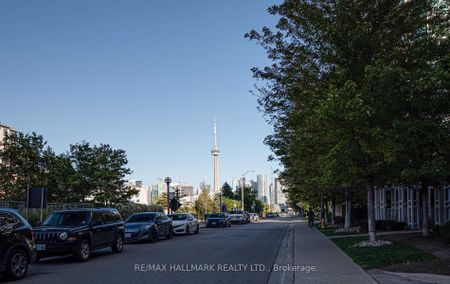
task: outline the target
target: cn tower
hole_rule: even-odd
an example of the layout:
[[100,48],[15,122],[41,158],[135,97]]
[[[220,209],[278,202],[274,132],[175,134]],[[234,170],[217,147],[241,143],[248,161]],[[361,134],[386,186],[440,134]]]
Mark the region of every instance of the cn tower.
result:
[[218,156],[220,151],[219,150],[217,144],[217,136],[216,138],[217,133],[216,120],[214,116],[214,143],[211,153],[213,155],[214,161],[214,194],[220,193],[219,192],[219,184],[218,165]]

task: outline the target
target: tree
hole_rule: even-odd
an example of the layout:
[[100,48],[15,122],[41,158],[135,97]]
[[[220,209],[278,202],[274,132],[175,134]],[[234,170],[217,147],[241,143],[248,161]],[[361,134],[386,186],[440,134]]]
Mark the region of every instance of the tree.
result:
[[88,142],[83,142],[79,144],[70,145],[70,159],[76,171],[75,184],[74,183],[75,191],[81,200],[85,200],[88,197],[92,198],[94,202],[107,206],[113,204],[127,201],[134,195],[138,194],[138,190],[125,186],[125,176],[131,173],[130,169],[126,167],[128,161],[126,157],[125,151],[112,149],[110,145],[104,144],[91,147]]
[[199,219],[203,219],[205,218],[205,214],[209,212],[218,212],[219,210],[217,203],[212,200],[207,189],[203,189],[201,194],[199,195],[197,201],[196,199],[195,204],[194,206],[197,213]]
[[32,134],[15,133],[5,137],[4,146],[0,153],[0,196],[5,199],[14,200],[24,200],[26,196],[26,189],[33,186],[45,186],[45,179],[44,177],[46,170],[44,158],[44,151],[51,151],[51,149],[46,147],[47,143],[42,136],[33,132]]
[[48,200],[51,202],[59,202],[72,203],[81,201],[78,195],[74,190],[74,186],[76,171],[72,166],[70,159],[66,154],[57,155],[51,150],[49,149],[44,152],[43,157],[46,169],[44,176],[45,181],[44,183],[48,190]]
[[[332,1],[287,0],[268,9],[270,14],[280,16],[275,32],[265,26],[260,33],[252,31],[245,36],[256,41],[265,48],[272,65],[253,69],[255,77],[265,81],[265,85],[257,87],[260,93],[259,105],[274,128],[274,134],[267,137],[266,141],[284,168],[281,175],[288,185],[291,196],[296,197],[306,194],[311,197],[319,196],[336,188],[365,188],[367,195],[369,239],[375,241],[374,202],[374,189],[376,185],[383,185],[398,176],[399,145],[397,137],[397,122],[410,115],[403,94],[412,96],[416,94],[408,83],[400,86],[400,82],[409,81],[402,70],[417,70],[414,62],[422,60],[414,50],[423,51],[428,47],[423,41],[448,39],[448,35],[443,32],[438,36],[430,37],[427,31],[429,26],[433,31],[437,22],[442,23],[444,19],[436,20],[431,14],[433,1],[367,0],[357,2],[348,0]],[[423,60],[428,63],[443,59],[430,56]],[[399,86],[406,90],[399,95],[395,95]]]
[[223,195],[223,197],[226,197],[232,199],[234,198],[234,194],[230,185],[226,182],[225,182],[222,187],[221,191]]

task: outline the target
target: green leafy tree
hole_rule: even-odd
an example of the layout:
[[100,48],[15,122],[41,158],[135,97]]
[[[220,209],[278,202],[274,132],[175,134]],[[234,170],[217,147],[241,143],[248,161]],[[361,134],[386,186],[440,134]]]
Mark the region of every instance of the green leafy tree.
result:
[[33,132],[32,134],[15,133],[6,137],[3,143],[4,147],[0,152],[0,197],[11,200],[24,200],[26,196],[26,189],[33,186],[45,186],[45,174],[46,170],[44,158],[44,151],[52,151],[46,146],[47,143],[42,136]]
[[234,194],[232,190],[232,187],[226,182],[225,182],[222,187],[221,191],[223,195],[223,197],[226,197],[232,199],[234,198]]
[[[369,240],[375,240],[374,203],[374,187],[388,182],[400,175],[398,165],[400,144],[397,137],[398,122],[411,115],[405,100],[418,94],[410,84],[399,85],[408,81],[408,70],[421,70],[415,63],[422,60],[420,54],[427,51],[429,41],[442,42],[448,40],[448,29],[441,28],[448,19],[440,16],[444,14],[434,10],[433,1],[368,0],[360,1],[331,1],[287,0],[268,9],[270,14],[280,17],[275,31],[264,27],[261,32],[252,31],[245,36],[256,41],[265,48],[272,65],[253,69],[255,78],[264,80],[266,84],[258,87],[260,93],[259,104],[274,128],[274,134],[267,137],[266,142],[284,167],[281,176],[289,187],[290,197],[299,198],[304,195],[314,198],[337,188],[365,188],[367,196]],[[428,51],[430,55],[423,60],[423,64],[433,64],[444,58],[433,56],[433,51]],[[397,95],[396,90],[401,87],[406,90]],[[430,35],[429,29],[439,32]],[[425,77],[418,76],[419,84]],[[434,83],[443,84],[440,79]],[[449,90],[444,87],[439,91]]]
[[204,189],[195,202],[194,208],[197,213],[197,217],[200,219],[204,219],[205,218],[205,214],[211,212],[218,212],[219,210],[217,202],[213,202],[215,201],[210,197],[209,192],[205,189]]
[[125,176],[131,173],[130,169],[126,167],[128,161],[126,157],[125,151],[112,149],[110,145],[104,144],[97,146],[92,146],[87,142],[84,142],[70,146],[70,154],[71,161],[75,168],[76,172],[75,185],[74,183],[75,191],[81,200],[85,200],[88,197],[92,198],[94,202],[107,206],[116,203],[125,202],[138,193],[137,189],[132,188],[125,185]]

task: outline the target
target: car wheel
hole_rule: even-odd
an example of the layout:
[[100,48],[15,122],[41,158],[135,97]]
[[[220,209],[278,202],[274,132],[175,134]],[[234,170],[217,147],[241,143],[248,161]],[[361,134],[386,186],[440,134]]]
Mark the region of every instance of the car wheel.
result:
[[77,251],[75,254],[75,259],[78,261],[86,261],[89,259],[91,252],[90,244],[88,240],[84,239],[82,239],[79,244],[77,250]]
[[195,234],[199,234],[199,225],[197,225],[196,229]]
[[122,234],[118,234],[120,235],[117,235],[114,241],[114,243],[111,248],[114,253],[119,253],[123,251],[123,249],[124,239]]
[[189,225],[186,225],[185,234],[186,235],[190,235],[190,229]]
[[172,239],[173,237],[173,228],[171,227],[170,226],[169,231],[167,237],[167,239]]
[[8,280],[19,280],[23,278],[26,274],[28,269],[29,261],[28,256],[25,251],[24,251],[20,249],[14,249],[9,256],[7,261],[5,275]]
[[148,241],[152,243],[158,241],[158,235],[156,231],[157,230],[151,230],[149,234],[149,236]]

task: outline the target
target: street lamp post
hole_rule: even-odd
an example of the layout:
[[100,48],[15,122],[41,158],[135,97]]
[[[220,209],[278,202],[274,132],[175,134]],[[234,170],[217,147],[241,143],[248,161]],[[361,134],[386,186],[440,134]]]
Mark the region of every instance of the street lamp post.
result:
[[219,199],[219,212],[220,212],[224,211],[221,209],[223,208],[222,205],[222,193],[220,192],[218,193]]
[[241,175],[242,177],[241,194],[241,210],[244,211],[244,194],[245,180],[245,176],[249,173],[254,173],[254,170],[250,170],[246,172]]
[[172,181],[170,177],[166,177],[165,180],[165,181],[167,185],[167,214],[171,213],[170,212],[170,199],[169,194],[170,184]]

